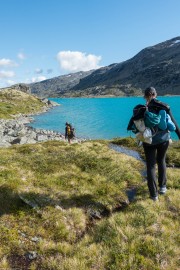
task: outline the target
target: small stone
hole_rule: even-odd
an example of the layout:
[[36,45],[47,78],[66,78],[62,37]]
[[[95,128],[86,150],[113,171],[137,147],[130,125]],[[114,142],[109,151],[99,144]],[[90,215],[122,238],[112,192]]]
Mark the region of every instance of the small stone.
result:
[[61,211],[65,211],[63,208],[58,205],[56,205],[55,208]]
[[34,237],[30,239],[34,242],[39,242],[40,240],[40,238],[39,238],[35,236],[36,237]]
[[37,252],[33,251],[30,252],[29,251],[27,255],[30,260],[33,260],[37,258]]

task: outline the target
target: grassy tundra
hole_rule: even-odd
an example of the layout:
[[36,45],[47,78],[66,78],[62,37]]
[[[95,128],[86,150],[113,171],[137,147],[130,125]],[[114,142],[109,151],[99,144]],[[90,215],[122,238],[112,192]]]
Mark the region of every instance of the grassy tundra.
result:
[[28,114],[35,113],[41,111],[44,105],[39,99],[34,96],[28,94],[20,91],[14,90],[10,88],[7,88],[7,89],[0,91],[0,118],[6,119],[10,119],[14,115],[16,115],[20,113],[23,114]]
[[[0,148],[0,269],[11,269],[16,268],[21,269],[94,270],[140,270],[179,269],[179,204],[179,189],[180,177],[179,168],[168,168],[168,192],[156,203],[150,200],[146,185],[141,175],[144,165],[132,157],[117,153],[108,147],[108,141],[91,141],[69,145],[63,142],[49,142],[30,145],[15,145],[9,148]],[[180,143],[173,143],[169,150],[168,165],[180,166]],[[132,148],[136,147],[133,139],[119,139],[116,143]],[[136,188],[136,195],[134,201],[129,203],[127,191],[132,188]],[[14,113],[16,109],[12,106],[8,109],[6,100],[6,109],[4,113],[4,118]],[[16,104],[13,98],[10,104]],[[34,110],[40,110],[41,104]],[[18,112],[22,113],[20,107]]]

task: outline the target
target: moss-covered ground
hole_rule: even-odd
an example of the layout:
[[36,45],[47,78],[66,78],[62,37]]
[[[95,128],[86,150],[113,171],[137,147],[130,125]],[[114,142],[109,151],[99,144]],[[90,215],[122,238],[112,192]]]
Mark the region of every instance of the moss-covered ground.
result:
[[[179,255],[179,190],[180,174],[178,168],[168,168],[168,193],[160,198],[159,202],[150,201],[146,184],[143,180],[141,173],[143,166],[141,162],[133,158],[109,149],[107,141],[92,141],[69,145],[63,142],[48,142],[39,144],[19,146],[0,149],[0,251],[0,268],[9,269],[15,268],[20,269],[75,269],[79,270],[98,269],[126,269],[130,270],[171,269],[179,269],[178,259]],[[136,188],[136,195],[134,201],[129,203],[127,193],[127,189]],[[178,144],[169,151],[176,154]]]

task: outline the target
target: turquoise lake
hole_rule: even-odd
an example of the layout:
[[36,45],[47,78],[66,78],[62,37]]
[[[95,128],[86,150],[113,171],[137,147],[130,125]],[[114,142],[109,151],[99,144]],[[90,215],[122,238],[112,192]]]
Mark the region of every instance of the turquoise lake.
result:
[[[145,100],[140,97],[118,97],[114,98],[50,98],[50,100],[55,101],[61,105],[56,107],[41,115],[34,116],[35,121],[30,125],[36,128],[48,129],[58,131],[64,134],[65,122],[70,122],[75,128],[77,137],[91,139],[110,139],[118,137],[126,137],[131,135],[134,136],[129,132],[127,132],[127,127],[129,120],[132,115],[132,110],[135,105],[140,104],[144,104]],[[175,96],[171,97],[158,97],[158,99],[170,105],[172,113],[178,124],[180,127],[180,96]],[[174,131],[172,134],[173,139],[177,139],[177,136]]]

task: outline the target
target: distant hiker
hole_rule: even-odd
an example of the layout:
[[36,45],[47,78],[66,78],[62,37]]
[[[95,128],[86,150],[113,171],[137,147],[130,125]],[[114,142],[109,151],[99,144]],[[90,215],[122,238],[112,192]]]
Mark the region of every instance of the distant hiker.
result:
[[[137,105],[134,109],[134,114],[130,121],[127,129],[134,131],[137,135],[137,137],[142,138],[143,146],[145,154],[146,159],[147,175],[147,182],[150,194],[150,198],[155,201],[158,200],[158,194],[165,194],[167,190],[166,184],[167,180],[166,175],[166,161],[165,161],[167,149],[168,149],[170,138],[170,131],[175,131],[180,139],[180,131],[176,122],[171,114],[170,107],[166,104],[156,99],[157,95],[155,88],[149,86],[144,93],[144,97],[146,100],[146,105]],[[158,182],[159,190],[157,189],[156,178],[156,161],[158,166]]]
[[71,141],[75,136],[75,131],[71,124],[70,124],[66,122],[65,127],[65,139],[68,139],[68,142],[71,143]]

